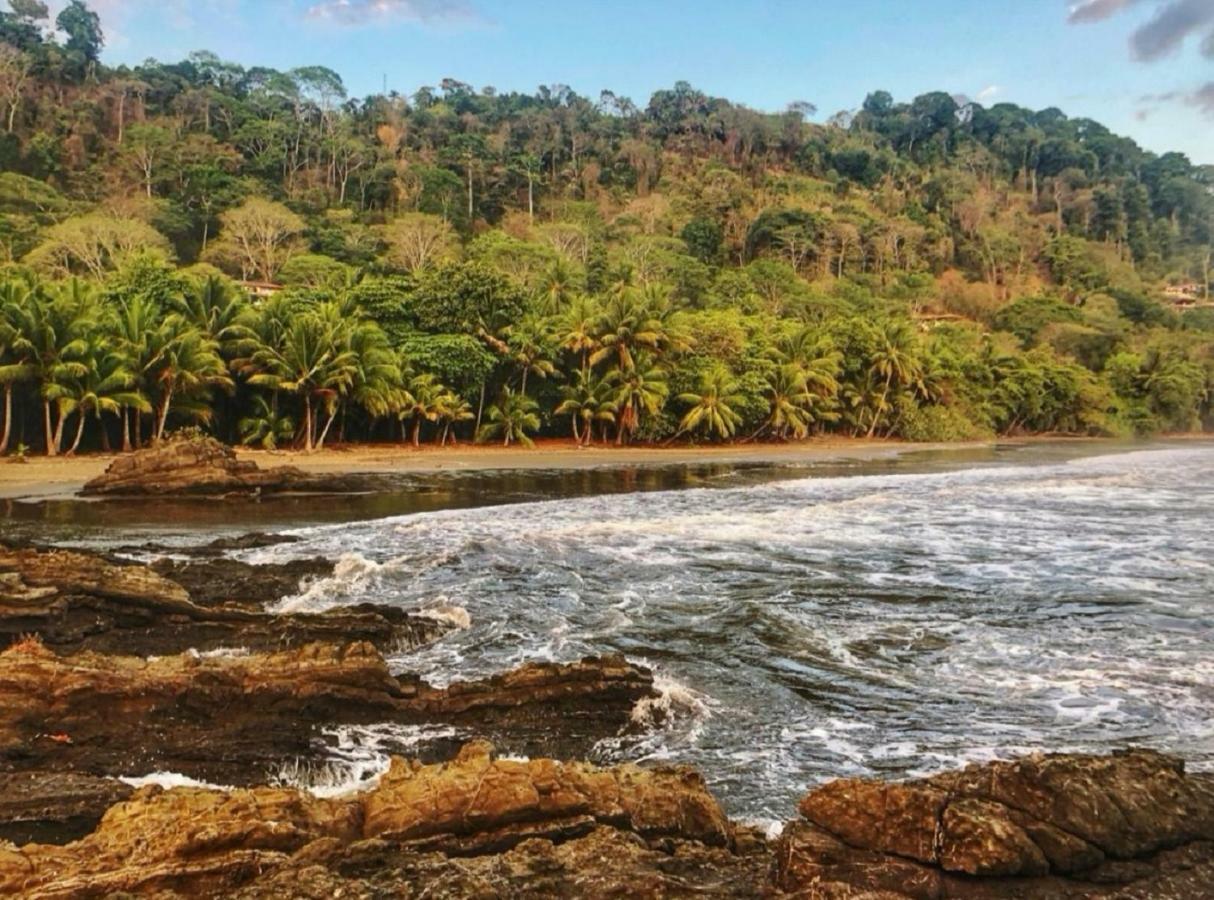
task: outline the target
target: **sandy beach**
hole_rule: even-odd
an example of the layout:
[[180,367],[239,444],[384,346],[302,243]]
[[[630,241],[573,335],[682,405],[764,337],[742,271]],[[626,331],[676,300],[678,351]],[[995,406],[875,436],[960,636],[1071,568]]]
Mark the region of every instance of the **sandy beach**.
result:
[[[289,465],[317,474],[390,473],[421,473],[445,471],[580,469],[619,465],[675,465],[705,463],[753,463],[794,464],[841,460],[875,459],[915,451],[980,447],[987,444],[937,444],[833,438],[781,444],[743,444],[708,446],[577,447],[569,440],[542,441],[532,448],[464,444],[445,448],[426,446],[416,449],[408,445],[358,445],[311,452],[239,450],[239,457],[256,461],[262,467]],[[34,499],[69,496],[78,492],[85,482],[101,474],[115,457],[111,455],[94,454],[55,458],[31,456],[24,462],[0,461],[0,499]]]

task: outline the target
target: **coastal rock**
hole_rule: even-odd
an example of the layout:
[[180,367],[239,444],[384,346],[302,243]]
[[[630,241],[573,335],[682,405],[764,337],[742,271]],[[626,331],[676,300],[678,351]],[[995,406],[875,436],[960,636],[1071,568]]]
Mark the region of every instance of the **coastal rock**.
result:
[[[260,605],[299,588],[301,579],[328,571],[332,567],[320,559],[261,567],[219,559],[160,564],[162,575],[152,568],[83,551],[0,546],[0,646],[31,634],[48,646],[66,652],[87,650],[140,655],[168,655],[191,649],[206,652],[227,648],[242,648],[253,651],[272,650],[314,642],[368,642],[385,651],[407,650],[436,640],[454,627],[451,623],[389,607],[366,605],[339,608],[315,614],[269,615]],[[172,577],[182,577],[189,590]]]
[[0,773],[0,842],[8,841],[14,844],[39,843],[63,844],[80,838],[92,831],[108,808],[130,796],[134,789],[119,780],[76,773],[36,772]]
[[790,825],[781,837],[779,883],[784,890],[799,891],[810,885],[836,884],[838,893],[821,896],[851,896],[843,888],[884,892],[901,897],[1129,896],[1163,878],[1179,891],[1191,876],[1214,877],[1214,779],[1186,774],[1180,760],[1150,751],[1136,750],[1107,756],[1035,755],[1012,762],[994,762],[911,782],[883,783],[862,779],[837,779],[808,792],[798,807],[805,821]]
[[[339,725],[458,723],[461,731],[502,741],[511,752],[530,752],[543,744],[571,758],[587,754],[595,742],[626,727],[634,703],[653,694],[651,673],[614,656],[566,665],[531,664],[489,681],[435,688],[414,677],[393,677],[383,658],[371,644],[316,645],[270,654],[181,655],[149,659],[81,653],[65,658],[30,640],[0,654],[0,770],[72,771],[128,775],[170,770],[209,783],[244,785],[270,781],[287,759],[305,765],[325,762],[324,729]],[[445,758],[454,751],[452,730],[423,751],[428,758]],[[568,714],[576,727],[563,729],[560,720]]]
[[313,477],[294,467],[276,467],[262,470],[254,461],[239,460],[234,449],[207,436],[166,440],[143,449],[116,457],[103,474],[86,483],[81,491],[84,496],[191,496],[258,495],[288,492],[317,492],[344,493],[365,489],[361,480],[347,477]]
[[761,896],[765,890],[767,859],[761,847],[740,854],[732,827],[698,775],[686,769],[643,769],[629,765],[608,769],[544,760],[520,761],[496,759],[490,746],[475,742],[447,763],[426,766],[397,759],[376,788],[359,795],[323,800],[292,790],[265,788],[229,791],[145,788],[110,809],[92,834],[67,847],[0,845],[0,891],[31,897],[96,897],[122,892],[258,897],[317,896],[365,896],[383,892],[452,897],[494,896],[507,884],[518,896],[618,896],[622,890],[637,896]]

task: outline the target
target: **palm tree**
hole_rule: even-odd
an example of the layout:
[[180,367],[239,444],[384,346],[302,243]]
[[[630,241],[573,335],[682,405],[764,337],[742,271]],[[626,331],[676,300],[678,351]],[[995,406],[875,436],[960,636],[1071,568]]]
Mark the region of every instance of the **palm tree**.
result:
[[600,345],[597,335],[597,328],[601,313],[597,304],[589,296],[579,296],[560,318],[558,329],[558,343],[561,348],[578,356],[583,370],[589,367],[590,355],[599,349]]
[[15,349],[25,359],[34,380],[38,382],[43,408],[43,425],[46,455],[56,456],[62,445],[65,420],[57,386],[70,379],[84,377],[87,367],[83,359],[88,350],[86,336],[93,324],[96,305],[93,295],[78,279],[73,279],[51,294],[37,288],[31,289],[22,303],[10,311],[20,337],[15,343]]
[[744,401],[737,382],[731,372],[724,365],[718,365],[701,375],[700,393],[682,393],[677,400],[690,406],[680,423],[679,433],[702,431],[723,438],[732,437],[743,418],[733,408]]
[[410,379],[403,408],[400,414],[401,420],[412,419],[411,442],[414,448],[420,447],[420,429],[423,421],[436,421],[439,415],[441,397],[446,391],[433,374],[422,373]]
[[611,386],[606,379],[598,378],[588,368],[574,371],[574,381],[562,388],[562,401],[554,411],[556,415],[570,415],[574,439],[580,444],[590,445],[593,435],[594,422],[611,423],[615,418],[615,405],[611,398]]
[[643,414],[656,415],[664,404],[669,392],[664,370],[644,355],[637,358],[637,365],[627,370],[616,368],[609,374],[608,379],[614,386],[612,401],[615,408],[617,429],[616,445],[622,444],[626,436],[630,438],[640,424]]
[[280,415],[268,400],[260,393],[253,396],[253,410],[251,414],[240,419],[238,427],[242,442],[247,445],[256,444],[267,450],[275,450],[280,442],[289,440],[295,434],[295,422],[288,416]]
[[797,438],[804,438],[808,433],[813,418],[810,409],[812,398],[809,392],[805,376],[797,365],[786,364],[776,368],[769,376],[767,390],[770,407],[770,414],[754,436],[768,429],[778,438],[785,438],[790,432]]
[[354,352],[344,345],[339,330],[344,320],[334,317],[333,311],[322,308],[294,316],[283,332],[280,344],[260,345],[240,366],[255,372],[249,379],[250,384],[298,395],[302,402],[304,416],[303,431],[305,451],[310,452],[315,448],[316,430],[316,406],[318,402],[332,413],[338,398],[350,390],[353,384],[357,366]]
[[20,329],[21,309],[27,301],[31,288],[26,282],[10,281],[0,285],[0,384],[4,392],[3,415],[4,428],[0,435],[0,456],[6,452],[11,438],[13,415],[13,393],[16,384],[31,379],[35,374],[35,368],[29,357],[30,349]]
[[190,418],[200,421],[208,421],[213,415],[209,392],[215,387],[231,390],[233,382],[219,353],[216,341],[178,315],[171,315],[165,321],[162,334],[166,337],[154,378],[159,389],[157,405],[157,423],[154,438],[158,441],[163,438],[170,410],[176,400],[179,409],[186,412]]
[[528,315],[511,329],[508,339],[509,353],[513,361],[521,369],[520,393],[526,393],[528,374],[534,374],[540,378],[546,378],[556,373],[556,368],[550,357],[550,340],[549,329],[545,321],[533,315]]
[[463,397],[451,391],[447,390],[440,394],[435,401],[434,409],[437,421],[442,423],[439,442],[441,446],[446,446],[449,436],[455,444],[455,437],[451,430],[452,426],[459,422],[472,420],[475,416],[470,403]]
[[638,351],[645,349],[656,352],[661,348],[665,335],[661,321],[651,315],[648,307],[634,290],[625,290],[612,297],[600,317],[597,329],[598,348],[589,357],[590,364],[596,365],[614,356],[619,370],[626,371],[635,368],[634,358]]
[[[125,366],[135,379],[129,390],[139,393],[146,401],[152,394],[157,372],[162,365],[169,336],[160,307],[147,297],[137,293],[121,303],[106,321],[105,328],[113,344],[114,351],[123,357]],[[138,447],[142,439],[142,413],[146,404],[137,404],[122,409],[122,450],[129,451],[133,445]],[[133,409],[133,422],[129,412]]]
[[882,380],[882,389],[872,416],[872,420],[866,436],[871,438],[875,432],[880,419],[887,413],[891,387],[907,385],[917,379],[922,368],[921,364],[914,354],[915,346],[914,335],[907,322],[890,320],[879,325],[877,339],[877,349],[871,358],[869,371],[874,378]]
[[[135,382],[135,376],[127,367],[122,355],[107,348],[108,339],[100,333],[94,333],[89,340],[89,347],[84,359],[86,368],[81,376],[67,379],[53,386],[54,399],[59,403],[62,417],[77,414],[77,425],[74,439],[68,453],[73,454],[78,450],[83,437],[86,420],[91,415],[100,424],[104,413],[118,415],[123,409],[136,408],[144,412],[152,412],[152,406],[142,394],[131,389]],[[108,439],[103,425],[101,432],[103,442],[108,450]]]
[[527,432],[539,430],[541,423],[537,411],[539,406],[535,401],[523,394],[513,392],[507,387],[498,402],[491,406],[487,413],[487,420],[477,436],[481,442],[500,435],[503,439],[503,446],[507,446],[516,441],[528,447],[534,446]]
[[172,309],[214,341],[225,360],[235,357],[242,342],[251,335],[247,315],[248,303],[244,294],[236,289],[225,279],[212,275],[190,286],[180,297],[174,298]]

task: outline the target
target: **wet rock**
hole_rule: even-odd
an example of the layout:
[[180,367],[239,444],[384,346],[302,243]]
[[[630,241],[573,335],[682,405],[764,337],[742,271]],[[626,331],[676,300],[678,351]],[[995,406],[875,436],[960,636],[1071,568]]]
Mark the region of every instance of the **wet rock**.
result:
[[[798,808],[806,821],[789,825],[781,839],[779,886],[792,892],[811,885],[834,884],[844,897],[846,886],[910,897],[1131,896],[1202,896],[1160,893],[1156,880],[1183,885],[1191,868],[1214,875],[1214,779],[1186,774],[1179,759],[1138,749],[1109,756],[1036,755],[1012,762],[991,763],[912,782],[889,784],[860,779],[839,779],[808,792]],[[1181,847],[1185,853],[1159,853]]]
[[[586,755],[597,740],[618,733],[628,722],[633,703],[653,693],[651,674],[615,656],[566,665],[533,664],[487,682],[436,689],[413,677],[394,678],[381,655],[368,643],[341,646],[317,644],[278,653],[200,657],[197,653],[149,659],[83,653],[64,658],[31,641],[0,652],[0,770],[80,771],[100,775],[137,775],[168,770],[210,783],[241,785],[269,782],[287,760],[306,765],[325,761],[324,730],[334,725],[411,724],[457,722],[470,734],[500,737],[515,754],[544,742],[571,757]],[[559,716],[577,711],[582,726],[566,732],[559,727]],[[430,750],[431,757],[449,755],[453,747],[444,741]]]
[[79,839],[93,830],[109,807],[129,797],[134,789],[119,780],[76,773],[36,772],[0,773],[0,840],[19,845],[30,843],[64,844]]
[[[308,572],[322,573],[329,564],[317,560],[263,567],[217,560],[178,564],[162,563],[163,574],[150,567],[86,552],[0,546],[0,647],[25,635],[34,635],[48,646],[64,652],[91,651],[144,655],[171,655],[190,649],[206,652],[230,647],[254,651],[271,650],[314,642],[369,642],[386,652],[413,648],[436,640],[454,628],[452,623],[391,608],[368,605],[343,607],[316,614],[271,615],[261,610],[261,604],[296,590]],[[167,575],[180,576],[191,588],[187,588]]]
[[346,493],[366,489],[364,480],[344,476],[330,477],[308,475],[296,467],[260,468],[255,462],[238,459],[234,449],[211,438],[196,437],[167,440],[153,446],[117,457],[103,474],[85,483],[82,492],[85,496],[258,496],[275,493],[300,492]]
[[291,790],[263,788],[223,792],[195,789],[143,789],[108,811],[94,833],[67,847],[0,845],[0,891],[35,897],[91,897],[123,892],[264,897],[394,894],[457,897],[514,895],[641,896],[760,896],[765,889],[767,861],[763,852],[737,853],[733,829],[697,774],[686,769],[596,768],[587,764],[496,759],[488,744],[470,744],[452,762],[429,766],[397,760],[377,787],[359,796],[322,800]]
[[253,564],[231,559],[217,558],[187,560],[164,558],[150,564],[153,570],[185,588],[191,600],[198,605],[234,604],[259,609],[298,592],[307,581],[331,575],[334,567],[331,561],[319,557],[291,560],[281,563],[263,563]]

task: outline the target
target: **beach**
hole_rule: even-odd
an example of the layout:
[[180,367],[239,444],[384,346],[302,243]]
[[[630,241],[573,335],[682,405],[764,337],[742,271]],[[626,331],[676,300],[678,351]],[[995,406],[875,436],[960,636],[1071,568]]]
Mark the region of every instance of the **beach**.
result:
[[[618,447],[611,445],[580,447],[567,440],[538,441],[534,447],[466,444],[444,448],[403,444],[351,445],[312,452],[238,449],[240,458],[255,461],[260,467],[294,466],[308,473],[330,475],[368,473],[420,473],[504,470],[573,470],[615,466],[683,465],[700,463],[797,465],[837,460],[870,460],[912,452],[946,449],[955,450],[987,446],[992,442],[934,444],[879,440],[833,438],[785,443],[761,443],[667,447],[648,445]],[[54,457],[30,456],[24,462],[0,461],[0,499],[43,499],[70,496],[78,492],[85,482],[101,474],[115,457],[112,453]]]

